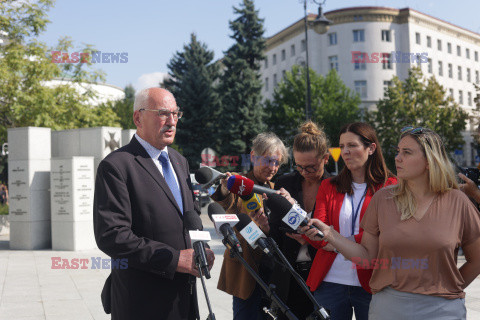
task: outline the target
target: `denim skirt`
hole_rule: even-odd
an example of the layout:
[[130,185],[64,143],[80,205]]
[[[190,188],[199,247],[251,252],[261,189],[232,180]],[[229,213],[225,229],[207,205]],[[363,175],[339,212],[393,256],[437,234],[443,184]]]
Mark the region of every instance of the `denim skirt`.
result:
[[398,291],[386,286],[386,288],[373,295],[369,310],[369,320],[466,320],[466,314],[465,299],[459,298],[451,300],[440,297],[404,292]]

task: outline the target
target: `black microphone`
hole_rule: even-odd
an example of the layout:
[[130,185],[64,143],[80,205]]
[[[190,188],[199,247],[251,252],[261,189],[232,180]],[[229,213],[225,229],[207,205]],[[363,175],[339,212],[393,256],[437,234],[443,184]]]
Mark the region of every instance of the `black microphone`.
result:
[[238,223],[238,219],[236,215],[232,214],[226,214],[225,211],[221,205],[213,201],[208,207],[208,215],[210,220],[214,223],[216,231],[223,235],[224,239],[230,247],[230,248],[234,248],[237,252],[242,253],[243,251],[241,247],[240,243],[232,227]]
[[246,213],[240,213],[236,215],[240,220],[236,227],[240,232],[240,233],[254,250],[258,245],[269,257],[273,258],[273,254],[271,252],[269,248],[269,244],[265,235],[257,225],[251,219]]
[[203,185],[203,188],[207,189],[214,184],[220,180],[226,177],[226,174],[222,174],[222,173],[212,168],[208,167],[201,167],[200,169],[195,172],[195,180],[199,183]]
[[[184,213],[184,227],[189,231],[192,244],[195,254],[195,260],[199,268],[206,278],[210,279],[210,275],[204,241],[208,241],[210,239],[210,235],[207,231],[203,231],[203,226],[200,218],[196,212],[192,211],[188,211]],[[206,233],[208,236],[202,233]]]
[[[271,194],[266,201],[268,206],[270,210],[275,211],[280,213],[280,215],[284,215],[282,221],[295,231],[301,226],[306,226],[309,220],[306,212],[297,205],[293,205],[284,197],[278,194]],[[323,239],[324,235],[316,226],[312,225],[311,224],[310,229],[314,228],[318,230],[317,238]]]

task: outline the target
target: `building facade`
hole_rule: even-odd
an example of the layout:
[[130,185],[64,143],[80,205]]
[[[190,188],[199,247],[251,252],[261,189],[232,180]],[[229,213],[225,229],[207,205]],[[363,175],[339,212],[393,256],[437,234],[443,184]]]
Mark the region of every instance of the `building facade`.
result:
[[[420,66],[425,77],[434,76],[460,106],[473,115],[475,109],[473,100],[476,93],[473,83],[480,84],[480,34],[465,29],[409,8],[397,9],[382,7],[351,7],[328,12],[324,15],[333,22],[326,34],[319,34],[309,27],[308,32],[309,67],[318,73],[325,75],[334,68],[348,87],[356,91],[361,97],[361,108],[375,108],[376,102],[384,96],[385,89],[390,85],[393,76],[398,76],[402,81],[406,78],[411,67]],[[267,39],[266,58],[262,65],[261,73],[264,83],[262,94],[265,99],[271,99],[276,85],[281,81],[286,71],[290,70],[294,64],[305,65],[306,53],[304,21],[301,19]],[[472,165],[480,161],[473,147],[472,132],[476,130],[473,120],[463,134],[465,142],[463,149],[456,152],[457,161],[464,165]],[[317,16],[311,13],[307,19],[314,20]]]

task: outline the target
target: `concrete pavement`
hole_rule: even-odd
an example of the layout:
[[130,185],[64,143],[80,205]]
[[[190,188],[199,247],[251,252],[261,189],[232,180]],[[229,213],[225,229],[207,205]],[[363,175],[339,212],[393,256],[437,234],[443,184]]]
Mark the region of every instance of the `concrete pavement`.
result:
[[[102,320],[111,319],[104,313],[100,299],[100,293],[109,270],[100,268],[92,269],[92,259],[107,259],[108,257],[99,250],[80,251],[76,252],[44,250],[28,251],[21,251],[9,250],[8,242],[9,236],[0,236],[0,320]],[[205,212],[201,216],[206,230],[211,232],[212,240],[209,244],[216,256],[215,264],[211,272],[211,279],[205,280],[212,308],[217,320],[223,320],[232,319],[232,300],[230,296],[216,289],[223,257],[224,247],[219,238],[215,233],[213,226]],[[480,281],[478,277],[466,290],[467,320],[480,319]],[[87,269],[52,269],[52,258],[59,257],[63,259],[72,259],[77,258],[81,266],[81,259],[88,259]],[[208,311],[200,281],[197,281],[201,319],[207,319]],[[459,264],[464,262],[461,256]]]

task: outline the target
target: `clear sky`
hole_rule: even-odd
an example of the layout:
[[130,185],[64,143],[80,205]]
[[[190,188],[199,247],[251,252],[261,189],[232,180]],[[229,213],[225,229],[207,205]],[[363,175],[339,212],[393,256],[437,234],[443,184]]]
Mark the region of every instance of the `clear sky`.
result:
[[[107,83],[123,87],[130,83],[134,85],[137,90],[157,84],[162,74],[168,72],[167,64],[176,51],[182,50],[184,44],[188,43],[192,32],[196,33],[199,40],[207,44],[208,48],[214,51],[216,60],[234,43],[229,37],[231,33],[228,22],[234,19],[233,6],[238,6],[241,0],[137,0],[133,1],[119,0],[84,0],[80,1],[66,0],[57,0],[55,6],[48,14],[51,21],[46,32],[38,39],[53,47],[61,36],[70,36],[78,49],[82,47],[82,43],[92,44],[96,49],[105,52],[128,52],[128,63],[95,64],[95,68],[103,70],[107,75]],[[480,20],[477,15],[480,10],[480,0],[365,0],[361,1],[335,0],[327,0],[324,6],[324,12],[354,6],[381,6],[397,8],[409,7],[475,32],[480,33]],[[303,0],[254,0],[260,17],[264,19],[265,34],[267,38],[303,17]],[[316,14],[318,6],[311,0],[307,0],[307,11]]]

